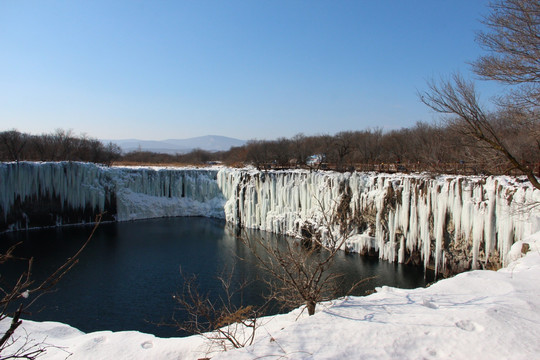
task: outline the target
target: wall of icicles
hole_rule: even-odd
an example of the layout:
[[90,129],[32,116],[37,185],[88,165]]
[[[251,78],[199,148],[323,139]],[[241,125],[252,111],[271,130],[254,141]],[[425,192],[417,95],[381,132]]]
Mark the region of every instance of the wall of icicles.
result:
[[104,213],[106,220],[121,221],[170,216],[205,216],[222,218],[236,225],[298,237],[306,227],[324,239],[331,231],[334,235],[346,238],[344,250],[377,256],[383,260],[420,264],[441,273],[453,273],[476,268],[497,267],[504,263],[510,247],[514,242],[540,230],[540,191],[534,189],[525,181],[508,177],[475,177],[361,173],[312,172],[298,170],[260,172],[255,170],[226,168],[191,169],[110,168],[90,164],[63,162],[59,163],[5,163],[0,165],[0,231],[24,229],[35,227],[91,222],[98,213]]

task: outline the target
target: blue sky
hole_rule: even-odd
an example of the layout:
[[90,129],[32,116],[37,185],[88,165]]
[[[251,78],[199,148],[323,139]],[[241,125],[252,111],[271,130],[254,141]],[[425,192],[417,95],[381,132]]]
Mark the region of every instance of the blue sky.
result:
[[[479,19],[488,12],[486,0],[360,1],[268,1],[46,1],[0,0],[0,130],[13,129],[37,134],[61,128],[103,139],[153,139],[186,138],[211,134],[247,139],[270,139],[302,133],[310,135],[379,127],[386,130],[412,126],[418,121],[433,122],[439,117],[418,101],[417,91],[426,88],[426,80],[460,71],[467,77],[472,77],[468,63],[483,53],[474,40],[475,32],[484,28]],[[484,82],[479,88],[487,99],[497,89]]]

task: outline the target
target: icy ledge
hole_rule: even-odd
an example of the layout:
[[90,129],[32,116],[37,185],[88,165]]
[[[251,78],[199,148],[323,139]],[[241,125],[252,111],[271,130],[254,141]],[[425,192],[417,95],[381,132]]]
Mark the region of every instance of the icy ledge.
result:
[[[538,337],[540,327],[540,232],[513,245],[510,254],[514,260],[506,267],[496,272],[484,270],[471,271],[438,282],[431,287],[408,290],[386,287],[378,288],[376,293],[370,296],[339,299],[319,306],[319,311],[310,318],[300,308],[286,314],[263,318],[254,346],[223,353],[208,353],[209,346],[198,336],[165,339],[137,332],[116,332],[104,331],[85,334],[67,325],[58,323],[25,321],[16,334],[18,338],[16,345],[21,345],[27,334],[35,342],[43,341],[63,349],[49,348],[41,359],[65,358],[71,352],[71,359],[196,359],[210,356],[214,359],[256,359],[267,358],[310,359],[535,359],[540,352]],[[522,257],[523,242],[529,245],[529,252]],[[9,323],[5,320],[0,326],[4,330]]]

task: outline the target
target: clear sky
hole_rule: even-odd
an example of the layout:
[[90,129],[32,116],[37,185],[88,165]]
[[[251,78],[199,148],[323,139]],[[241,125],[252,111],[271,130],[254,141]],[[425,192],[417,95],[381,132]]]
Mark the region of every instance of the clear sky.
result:
[[[432,122],[438,117],[419,101],[417,91],[426,88],[426,80],[460,71],[467,77],[473,77],[467,64],[483,52],[475,42],[475,32],[484,28],[479,20],[488,12],[487,0],[319,1],[315,0],[173,1],[93,1],[0,0],[0,130],[13,129],[38,134],[61,128],[103,139],[154,139],[185,138],[213,134],[245,139],[270,139],[302,133],[310,135],[379,127],[385,130],[412,126],[418,121]],[[495,88],[485,85],[481,89],[486,96]]]

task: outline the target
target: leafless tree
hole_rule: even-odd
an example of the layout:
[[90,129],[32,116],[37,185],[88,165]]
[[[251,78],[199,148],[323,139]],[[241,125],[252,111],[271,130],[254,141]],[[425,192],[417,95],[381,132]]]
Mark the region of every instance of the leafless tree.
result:
[[244,165],[245,162],[247,162],[247,150],[245,146],[236,146],[238,147],[233,147],[229,150],[224,152],[217,153],[218,157],[214,160],[223,161],[229,166],[239,167]]
[[116,144],[112,142],[110,142],[105,146],[104,163],[108,166],[110,166],[121,157],[122,151],[119,145]]
[[15,130],[0,132],[0,161],[20,161],[24,160],[35,161],[85,161],[110,165],[121,156],[121,151],[117,144],[110,143],[106,146],[99,140],[88,137],[84,135],[79,137],[73,135],[71,131],[58,130],[53,134],[32,135],[19,132]]
[[178,329],[193,334],[201,335],[210,341],[211,345],[217,348],[211,350],[226,351],[232,348],[241,348],[252,344],[259,324],[258,319],[262,310],[253,306],[240,304],[236,300],[250,283],[243,281],[232,283],[234,268],[223,272],[218,278],[223,294],[213,301],[209,293],[204,293],[199,289],[196,275],[188,276],[180,269],[183,285],[182,291],[173,296],[180,312],[188,317],[184,320],[173,318],[174,326]]
[[260,140],[251,140],[246,144],[247,150],[247,161],[250,162],[260,170],[265,168],[266,164],[267,164],[271,161],[267,142]]
[[291,156],[296,160],[296,164],[301,166],[306,165],[307,160],[310,155],[314,155],[310,151],[305,135],[300,133],[292,137],[291,142]]
[[[506,160],[512,169],[516,169],[526,176],[534,187],[540,189],[540,184],[534,174],[532,160],[537,158],[537,154],[540,149],[540,122],[538,105],[540,105],[540,3],[536,0],[501,0],[490,3],[491,13],[483,20],[489,31],[479,33],[477,40],[489,52],[473,63],[473,70],[484,79],[497,81],[514,86],[509,94],[500,95],[496,102],[497,110],[494,114],[489,114],[481,104],[472,82],[466,80],[458,74],[453,75],[451,79],[428,83],[428,90],[420,94],[421,100],[435,111],[453,116],[449,119],[451,124],[462,129],[462,133],[475,139],[487,149],[486,155],[494,152]],[[529,134],[520,140],[530,141],[530,149],[535,148],[534,152],[527,154],[520,154],[511,144],[511,137],[505,136],[505,131],[510,129],[519,134]]]
[[[520,160],[510,149],[501,135],[493,125],[492,117],[487,114],[479,103],[478,97],[474,88],[474,84],[465,80],[459,75],[455,74],[451,80],[442,80],[438,85],[432,82],[428,84],[429,90],[421,96],[422,101],[437,112],[457,116],[448,120],[461,129],[463,135],[475,138],[489,150],[493,150],[502,155],[509,162],[511,166],[527,176],[528,179],[535,188],[540,189],[540,184],[535,176],[531,167],[527,166],[526,162]],[[506,121],[511,122],[515,119],[509,116]]]
[[336,169],[340,171],[348,158],[356,149],[354,139],[354,132],[350,131],[344,131],[336,134],[334,137],[333,151],[336,153]]
[[410,147],[411,135],[409,129],[402,129],[400,130],[392,130],[386,134],[383,138],[381,142],[381,147],[385,152],[384,156],[390,159],[399,163],[408,157],[411,151]]
[[0,133],[0,141],[6,153],[4,156],[7,160],[13,161],[17,161],[21,160],[23,152],[26,146],[28,140],[28,136],[15,130],[11,130]]
[[[301,305],[305,305],[309,315],[314,315],[317,303],[338,297],[341,289],[343,274],[331,272],[331,268],[337,252],[343,249],[348,236],[347,222],[340,222],[343,231],[334,231],[332,225],[338,218],[337,206],[330,217],[319,202],[323,216],[322,221],[324,225],[318,230],[306,223],[302,228],[300,241],[269,242],[262,239],[253,239],[246,234],[241,238],[253,254],[259,267],[269,275],[264,280],[269,289],[268,299],[276,301],[282,309],[290,309]],[[350,291],[369,279],[365,278],[352,286]]]
[[490,31],[480,32],[477,37],[478,43],[489,52],[473,63],[473,70],[484,79],[499,81],[508,84],[522,86],[513,94],[518,95],[519,103],[528,106],[532,105],[536,106],[540,105],[540,90],[538,86],[540,82],[540,3],[536,0],[497,0],[490,3],[491,13],[485,17],[483,22]]
[[[0,322],[11,316],[11,321],[8,328],[2,335],[0,339],[0,360],[13,358],[26,359],[35,359],[51,346],[43,343],[35,344],[24,342],[19,345],[14,337],[15,332],[22,323],[21,315],[27,312],[30,306],[34,304],[37,299],[48,292],[52,291],[58,282],[78,263],[80,255],[90,241],[101,220],[101,215],[97,216],[95,225],[89,237],[79,250],[54,272],[42,282],[37,283],[32,279],[33,263],[33,258],[28,260],[27,269],[16,280],[14,284],[10,285],[3,284],[0,288]],[[15,248],[20,244],[16,244],[8,249],[4,254],[0,254],[0,265],[4,264],[8,261],[18,260],[14,255]],[[16,305],[16,311],[9,310]]]
[[386,159],[381,159],[381,153],[382,147],[381,145],[383,136],[382,129],[378,128],[361,131],[356,133],[356,141],[360,159],[362,163],[367,164],[373,164],[382,160],[384,161]]
[[278,166],[282,168],[286,168],[290,166],[290,161],[293,157],[291,150],[291,141],[286,138],[282,137],[273,141],[267,142],[266,146],[268,150],[272,164],[275,166]]

